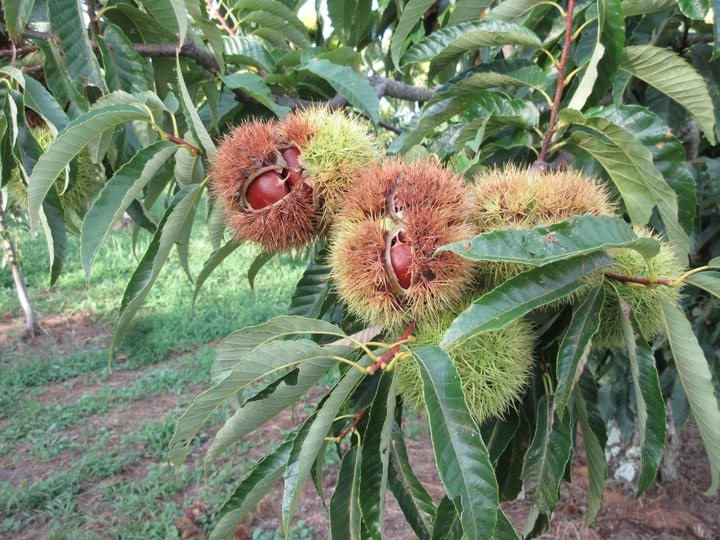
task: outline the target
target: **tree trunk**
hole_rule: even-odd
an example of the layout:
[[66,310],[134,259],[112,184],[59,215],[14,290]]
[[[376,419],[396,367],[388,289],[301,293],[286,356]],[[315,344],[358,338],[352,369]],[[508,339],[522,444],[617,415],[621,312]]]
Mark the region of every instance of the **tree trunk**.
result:
[[2,239],[2,246],[10,265],[18,298],[25,313],[26,321],[26,335],[33,336],[39,334],[40,330],[36,313],[32,305],[18,259],[15,247],[7,233],[5,216],[2,210],[2,199],[0,196],[0,236]]

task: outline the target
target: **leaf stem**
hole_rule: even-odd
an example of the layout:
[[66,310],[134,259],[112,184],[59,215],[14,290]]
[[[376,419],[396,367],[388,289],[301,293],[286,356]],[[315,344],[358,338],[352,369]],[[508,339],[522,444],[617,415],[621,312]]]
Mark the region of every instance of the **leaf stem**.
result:
[[568,0],[566,16],[566,24],[565,39],[558,68],[558,78],[556,92],[552,107],[550,120],[547,131],[543,140],[541,150],[536,161],[534,166],[544,168],[546,164],[546,160],[551,140],[554,133],[560,106],[560,103],[565,85],[565,69],[570,45],[572,41],[572,27],[573,13],[575,0]]
[[414,321],[410,321],[406,329],[398,341],[384,354],[380,357],[376,363],[367,368],[367,372],[371,375],[382,369],[387,369],[388,365],[399,351],[401,345],[409,341],[415,325]]
[[363,409],[356,415],[354,420],[351,425],[338,436],[335,442],[339,443],[351,432],[356,431],[357,426],[367,411],[367,408]]

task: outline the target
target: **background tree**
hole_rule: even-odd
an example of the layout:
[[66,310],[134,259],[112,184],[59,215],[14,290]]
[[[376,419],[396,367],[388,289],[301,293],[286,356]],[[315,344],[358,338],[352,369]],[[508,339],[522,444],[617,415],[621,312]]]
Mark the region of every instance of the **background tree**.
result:
[[[285,117],[292,111],[321,104],[370,121],[390,153],[421,161],[430,153],[469,179],[493,166],[552,171],[568,168],[598,175],[628,222],[654,228],[696,272],[674,275],[643,274],[661,244],[618,219],[594,216],[514,229],[499,227],[446,248],[465,258],[499,264],[522,264],[525,271],[496,283],[438,336],[440,346],[412,346],[413,324],[402,330],[365,327],[352,317],[335,290],[324,239],[311,248],[313,258],[295,292],[288,316],[233,333],[219,347],[213,374],[216,385],[198,397],[179,422],[170,450],[170,462],[180,463],[212,411],[253,383],[265,384],[230,417],[206,455],[209,461],[293,402],[332,369],[339,370],[337,384],[302,423],[243,480],[218,516],[212,535],[226,537],[278,479],[284,478],[283,521],[288,530],[304,482],[322,477],[324,448],[334,442],[343,460],[338,485],[330,501],[331,528],[336,537],[382,536],[383,505],[389,487],[418,537],[518,537],[498,504],[524,492],[536,504],[523,533],[531,537],[547,530],[574,447],[572,433],[580,431],[586,451],[590,479],[588,524],[598,515],[607,467],[603,450],[609,420],[639,432],[642,448],[638,496],[654,481],[665,441],[665,398],[671,403],[676,421],[693,416],[707,449],[711,472],[709,493],[716,493],[720,479],[720,413],[718,409],[717,307],[707,299],[720,292],[717,251],[719,68],[716,28],[707,2],[661,0],[533,1],[344,1],[310,4],[264,0],[208,2],[172,0],[134,1],[5,1],[0,56],[0,158],[4,191],[14,171],[27,186],[27,217],[31,234],[45,236],[51,254],[51,284],[61,275],[66,233],[81,235],[81,259],[89,284],[93,262],[113,222],[126,212],[152,238],[120,302],[112,345],[113,351],[175,248],[198,292],[207,277],[240,243],[225,232],[222,213],[209,198],[208,231],[216,249],[198,276],[191,276],[187,262],[194,217],[207,190],[206,172],[217,151],[215,140],[244,119]],[[456,365],[447,353],[471,338],[515,325],[520,318],[533,320],[537,341],[528,387],[517,410],[481,422],[469,411]],[[416,362],[440,475],[447,495],[437,507],[411,471],[400,426],[404,403],[396,399],[394,362]],[[624,308],[633,301],[615,291],[629,283],[648,294],[664,334],[649,345],[638,322],[642,309],[625,309],[618,331],[622,347],[598,349],[600,320],[610,297]],[[62,196],[77,183],[83,153],[101,169],[104,188],[83,208],[64,204]],[[591,274],[603,278],[590,294],[562,303]],[[656,291],[692,284],[680,308]],[[557,239],[539,254],[525,247],[546,234]],[[55,137],[45,151],[39,143],[38,122]],[[270,257],[266,252],[251,265],[250,282]]]

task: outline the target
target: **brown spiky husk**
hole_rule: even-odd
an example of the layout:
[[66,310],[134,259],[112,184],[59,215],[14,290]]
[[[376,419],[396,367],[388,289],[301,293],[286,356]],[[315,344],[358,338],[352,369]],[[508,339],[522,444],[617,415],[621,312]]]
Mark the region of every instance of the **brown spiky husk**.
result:
[[278,144],[275,126],[272,122],[249,121],[233,129],[221,142],[211,166],[212,189],[215,200],[224,208],[226,225],[233,229],[236,241],[249,240],[261,245],[266,252],[275,253],[305,247],[315,240],[317,233],[318,212],[312,186],[305,183],[297,184],[286,197],[274,204],[259,210],[249,209],[243,197],[243,187],[248,178],[261,168],[277,163]]
[[[390,329],[398,329],[410,320],[419,321],[433,319],[457,307],[472,283],[473,275],[471,262],[451,252],[434,253],[440,246],[469,238],[472,234],[472,228],[467,221],[470,209],[462,181],[437,162],[428,161],[409,164],[395,160],[374,165],[366,169],[348,193],[342,210],[337,217],[331,244],[332,274],[339,294],[356,316],[372,324],[382,324]],[[404,240],[413,250],[412,270],[413,282],[403,294],[398,292],[386,270],[385,253],[388,234],[399,229],[403,231]],[[393,193],[396,201],[402,201],[402,207],[398,213],[387,207]]]

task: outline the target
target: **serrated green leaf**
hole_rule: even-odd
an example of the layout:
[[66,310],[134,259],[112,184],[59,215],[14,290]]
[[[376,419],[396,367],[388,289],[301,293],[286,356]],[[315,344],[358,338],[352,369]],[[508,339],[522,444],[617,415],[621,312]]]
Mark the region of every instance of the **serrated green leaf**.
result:
[[325,80],[341,95],[347,99],[349,103],[363,112],[377,125],[379,110],[379,100],[376,92],[368,80],[348,67],[334,64],[327,60],[317,58],[298,67],[298,71],[308,71]]
[[282,444],[261,458],[256,465],[243,479],[225,504],[221,507],[216,518],[209,536],[210,540],[228,540],[232,538],[237,526],[257,505],[279,480],[285,471],[290,454],[292,443],[295,433],[291,433]]
[[402,52],[405,41],[413,29],[423,17],[428,8],[433,4],[433,0],[410,0],[405,4],[391,39],[390,48],[392,61],[397,70],[400,68],[400,56]]
[[293,293],[290,306],[288,310],[288,315],[297,315],[306,317],[317,318],[322,315],[322,307],[331,291],[332,285],[330,278],[331,267],[327,263],[327,249],[323,248],[305,270]]
[[524,86],[545,89],[548,83],[547,76],[543,70],[536,63],[526,59],[518,59],[514,60],[497,60],[471,67],[453,78],[438,88],[427,105],[431,105],[449,97],[457,96],[470,95],[479,91],[499,87],[520,87]]
[[12,42],[16,44],[19,42],[23,32],[31,14],[35,0],[5,0],[3,3],[3,10],[5,17],[7,32]]
[[710,486],[704,495],[711,496],[717,493],[720,482],[720,415],[709,368],[702,349],[699,344],[690,323],[680,310],[661,298],[661,303],[668,340],[674,357],[678,373],[708,455],[710,466]]
[[370,458],[362,460],[360,475],[360,488],[359,495],[363,521],[371,537],[377,540],[382,540],[384,533],[384,514],[387,489],[390,454],[391,428],[394,422],[396,398],[394,371],[381,374],[375,395],[369,408],[367,428],[362,442],[364,454]]
[[707,14],[710,7],[710,0],[677,0],[677,4],[682,14],[690,19],[697,20],[703,20]]
[[438,30],[407,51],[402,58],[401,66],[432,60],[432,66],[428,76],[432,79],[435,75],[454,62],[465,52],[476,49],[486,47],[508,45],[514,45],[541,48],[542,44],[541,40],[530,30],[514,23],[497,20],[485,19],[477,22],[466,22]]
[[611,87],[619,67],[625,40],[625,23],[621,7],[621,0],[596,0],[598,17],[595,25],[597,36],[592,55],[586,67],[581,80],[568,106],[570,108],[580,110],[587,104],[594,105],[602,99]]
[[262,252],[255,258],[248,271],[248,280],[250,288],[254,291],[254,281],[257,274],[264,265],[271,260],[274,254],[266,252]]
[[501,328],[534,309],[568,295],[585,284],[579,279],[597,270],[614,264],[612,259],[602,252],[595,252],[588,255],[562,261],[541,267],[533,268],[512,278],[474,302],[454,321],[446,332],[440,345],[445,349],[451,348],[478,333]]
[[432,533],[432,540],[461,540],[463,537],[463,530],[459,515],[453,502],[446,495],[441,500],[438,506],[437,515]]
[[[206,467],[216,459],[225,450],[269,421],[295,402],[299,398],[307,392],[331,369],[337,365],[337,360],[330,358],[322,358],[315,360],[303,362],[287,374],[263,388],[250,398],[229,418],[218,432],[206,454],[204,462]],[[339,347],[334,347],[328,352],[339,353],[348,352]]]
[[193,295],[192,305],[194,306],[201,288],[204,283],[213,271],[231,254],[242,245],[242,242],[236,242],[231,240],[211,253],[210,257],[206,260],[195,282],[195,289]]
[[111,90],[124,90],[131,93],[136,92],[144,92],[149,90],[144,68],[145,63],[141,56],[136,52],[131,42],[119,28],[112,24],[107,24],[101,39],[108,43],[106,47],[101,46],[101,51],[103,55],[103,61],[107,70],[111,61],[118,79],[113,85],[109,85]]
[[[350,368],[345,374],[328,396],[318,411],[299,452],[297,458],[297,465],[289,475],[286,471],[285,480],[285,490],[283,494],[282,513],[284,530],[290,530],[291,519],[303,488],[309,476],[318,453],[323,446],[325,440],[342,405],[360,381],[365,375],[356,369]],[[367,367],[371,362],[367,356],[359,361],[360,366]]]
[[181,0],[144,0],[142,5],[157,21],[161,26],[176,34],[180,43],[184,42],[187,29],[187,15],[184,4]]
[[218,347],[216,353],[216,358],[211,370],[211,374],[214,378],[223,376],[239,363],[249,353],[274,340],[307,334],[317,334],[328,335],[343,339],[348,337],[341,329],[334,325],[320,320],[295,316],[281,316],[272,319],[266,323],[259,325],[245,328],[232,333],[224,339]]
[[242,72],[227,76],[219,75],[220,79],[226,84],[229,89],[240,89],[248,94],[254,99],[269,109],[278,116],[285,116],[289,110],[289,107],[281,106],[276,104],[268,86],[265,83],[262,78],[255,74],[250,72]]
[[659,241],[649,238],[638,238],[631,227],[621,218],[610,216],[583,215],[570,217],[565,221],[547,226],[539,226],[529,230],[501,229],[479,234],[469,241],[457,242],[441,247],[438,251],[451,251],[471,260],[480,260],[509,262],[537,266],[612,248],[628,248],[637,250],[648,258],[654,257],[660,250]]
[[[720,32],[720,24],[713,25],[716,39],[713,47],[703,43],[696,44],[692,47],[690,58],[693,66],[703,78],[707,86],[709,94],[712,100],[715,120],[715,135],[716,139],[720,139],[720,62],[717,61],[720,54],[717,49],[720,45],[720,36],[716,35]],[[720,4],[714,12],[720,13]],[[719,4],[720,0],[712,0]]]
[[493,540],[519,540],[519,537],[512,524],[501,508],[498,512],[498,520]]
[[635,398],[637,409],[637,419],[641,450],[641,467],[636,494],[636,498],[640,497],[653,482],[660,464],[665,441],[666,422],[665,415],[665,405],[660,387],[657,370],[652,350],[640,335],[636,338],[632,323],[625,313],[622,313],[622,323],[630,369],[632,374],[635,391]]
[[522,16],[537,7],[543,4],[545,0],[505,0],[497,5],[488,13],[487,18],[511,22]]
[[674,53],[662,48],[649,45],[625,47],[620,69],[644,81],[680,104],[694,117],[711,145],[716,143],[714,131],[715,124],[713,104],[703,79],[691,65]]
[[248,65],[264,70],[269,73],[274,72],[276,67],[276,61],[267,49],[257,40],[249,37],[237,36],[225,36],[223,39],[224,48],[226,60],[231,63]]
[[463,22],[480,19],[492,2],[489,0],[458,0],[448,20],[448,25],[454,25]]
[[475,539],[491,539],[494,533],[499,504],[497,483],[487,450],[480,436],[479,430],[466,405],[459,375],[447,352],[435,346],[424,346],[413,350],[423,382],[423,389],[434,451],[439,474],[447,495],[455,503],[465,536]]
[[141,150],[125,163],[105,185],[86,215],[82,225],[81,248],[81,255],[86,280],[89,284],[92,265],[100,248],[115,222],[135,199],[163,165],[180,147],[168,141],[159,141]]
[[103,13],[103,18],[108,19],[122,29],[126,36],[134,42],[142,42],[150,44],[173,43],[177,43],[178,39],[176,35],[169,29],[158,23],[153,17],[129,4],[123,3],[118,3],[113,5],[113,9]]
[[183,71],[180,62],[179,53],[176,57],[177,81],[180,92],[181,103],[190,130],[193,134],[196,141],[198,141],[207,156],[211,158],[214,156],[216,149],[211,137],[208,133],[198,114],[194,104],[188,92],[183,76]]
[[407,522],[413,530],[419,540],[430,540],[434,520],[437,510],[432,499],[416,475],[410,463],[402,431],[397,423],[393,422],[391,433],[391,451],[389,473],[389,486]]
[[359,446],[353,446],[344,455],[338,476],[336,489],[331,498],[329,512],[331,534],[332,538],[340,538],[350,540],[360,540],[362,519],[359,499],[361,457],[363,448]]
[[65,259],[66,239],[66,225],[62,203],[54,185],[43,202],[43,213],[41,216],[41,220],[48,243],[50,262],[50,286],[54,285],[59,277],[63,268]]
[[596,384],[592,373],[587,367],[582,373],[577,384],[573,390],[574,403],[585,451],[588,470],[588,506],[586,518],[587,526],[592,527],[601,508],[604,490],[604,484],[607,473],[607,463],[605,457],[605,449],[607,438],[605,422],[599,410]]
[[628,17],[669,10],[675,8],[677,4],[676,0],[622,0],[622,12],[624,17]]
[[633,135],[623,128],[603,118],[587,118],[576,111],[566,109],[560,113],[561,121],[582,126],[592,130],[602,137],[611,140],[609,144],[599,137],[584,131],[574,131],[567,140],[568,144],[592,155],[604,168],[621,194],[633,222],[640,224],[647,224],[652,214],[653,206],[657,207],[670,240],[682,254],[690,253],[689,238],[678,222],[678,210],[677,195],[665,181],[660,172],[655,168],[650,151]]
[[414,146],[420,143],[426,135],[439,125],[466,110],[473,103],[473,99],[468,96],[462,96],[441,101],[425,108],[422,112],[419,120],[414,130],[406,134],[400,142],[400,146],[397,151],[404,153]]
[[170,206],[165,213],[143,257],[127,285],[115,324],[109,354],[111,358],[122,336],[147,296],[155,282],[171,250],[187,221],[193,219],[204,187],[200,185],[191,185],[176,194]]
[[586,364],[592,338],[596,334],[600,324],[600,314],[604,301],[604,287],[600,285],[592,289],[585,300],[573,313],[572,319],[563,338],[558,350],[556,369],[557,377],[557,389],[555,395],[555,405],[558,417],[562,420],[563,413],[575,385]]
[[[691,275],[684,280],[684,282],[700,288],[720,298],[720,272],[711,271],[707,271]],[[712,267],[717,267],[719,261],[713,264],[713,260],[708,265]]]
[[524,481],[525,491],[529,500],[533,501],[538,509],[543,514],[552,514],[557,506],[559,489],[568,463],[572,454],[572,427],[573,423],[572,414],[567,414],[562,421],[554,415],[552,404],[545,394],[538,400],[535,434],[526,456],[522,474]]
[[61,54],[55,41],[51,40],[46,41],[36,40],[36,45],[42,52],[44,57],[43,68],[47,85],[51,93],[61,106],[69,118],[74,118],[89,110],[89,104],[85,96],[78,91],[70,80],[62,65],[60,58]]
[[105,107],[95,108],[82,115],[68,124],[65,129],[49,146],[46,153],[42,155],[28,182],[28,198],[30,225],[32,231],[36,231],[40,207],[51,185],[72,159],[92,140],[98,137],[107,130],[112,128],[124,122],[135,120],[148,121],[149,117],[146,112],[134,107],[126,105],[112,105]]
[[[267,29],[275,31],[281,38],[301,48],[307,48],[312,45],[307,34],[307,29],[292,11],[280,2],[273,0],[241,0],[235,4],[235,8],[247,10],[241,20],[246,23],[255,23],[260,26],[261,30]],[[262,35],[259,31],[255,31],[257,35]]]

